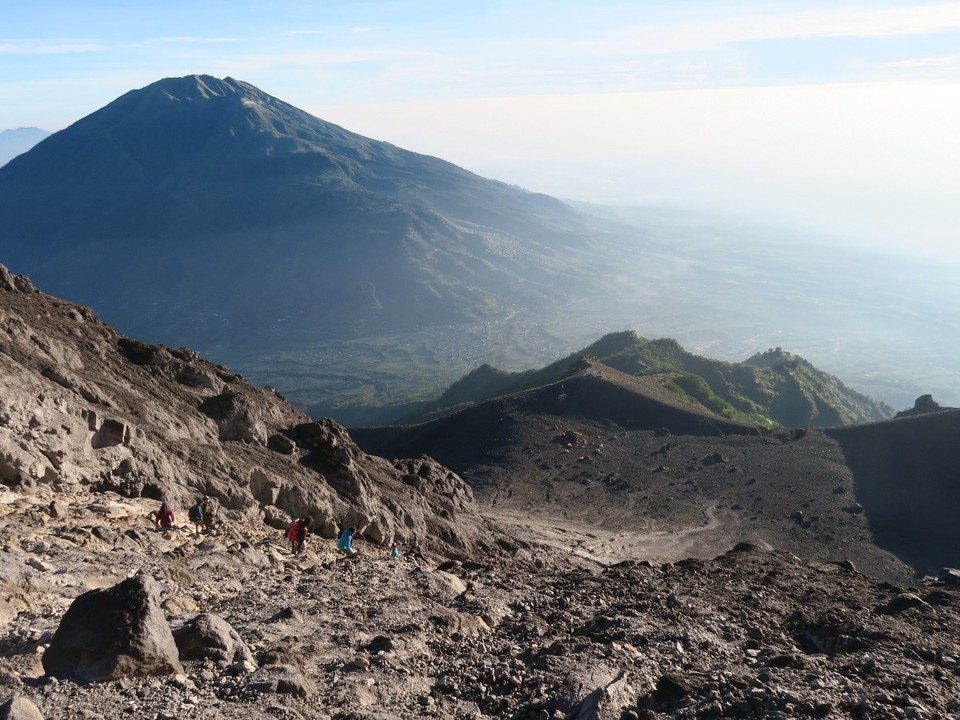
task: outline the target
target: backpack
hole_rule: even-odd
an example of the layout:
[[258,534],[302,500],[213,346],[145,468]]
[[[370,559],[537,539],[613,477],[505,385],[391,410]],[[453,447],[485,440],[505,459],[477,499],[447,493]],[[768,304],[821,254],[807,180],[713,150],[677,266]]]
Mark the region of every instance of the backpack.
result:
[[298,538],[299,530],[299,520],[294,520],[288,527],[286,531],[286,538],[291,542],[296,542]]
[[198,503],[191,507],[188,512],[188,517],[191,521],[199,523],[203,521],[203,510],[202,505]]

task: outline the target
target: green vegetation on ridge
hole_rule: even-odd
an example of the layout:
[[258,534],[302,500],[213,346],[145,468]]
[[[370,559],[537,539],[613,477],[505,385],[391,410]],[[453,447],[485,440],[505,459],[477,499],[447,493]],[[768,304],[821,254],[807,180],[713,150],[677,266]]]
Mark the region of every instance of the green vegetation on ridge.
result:
[[578,371],[581,358],[590,357],[609,367],[629,375],[658,377],[663,387],[684,400],[726,419],[760,426],[829,427],[876,421],[892,417],[893,409],[848,388],[838,379],[817,369],[804,359],[778,348],[759,353],[741,363],[713,360],[687,352],[673,339],[648,340],[628,331],[608,334],[589,346],[541,369],[510,373],[484,364],[454,383],[434,402],[420,407],[403,419],[407,422],[419,422],[450,413],[462,407],[501,395],[523,391],[560,381]]

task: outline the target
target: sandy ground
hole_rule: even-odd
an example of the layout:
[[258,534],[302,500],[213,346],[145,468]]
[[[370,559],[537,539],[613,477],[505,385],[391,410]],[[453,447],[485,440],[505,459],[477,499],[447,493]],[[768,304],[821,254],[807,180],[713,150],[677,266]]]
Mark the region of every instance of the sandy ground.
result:
[[706,558],[713,557],[729,549],[737,542],[740,523],[738,515],[727,509],[704,506],[702,524],[665,530],[634,531],[619,529],[613,530],[574,523],[568,520],[529,512],[489,509],[484,511],[485,517],[504,526],[519,539],[568,551],[575,557],[602,565],[609,565],[626,560],[660,562],[673,562],[687,558]]

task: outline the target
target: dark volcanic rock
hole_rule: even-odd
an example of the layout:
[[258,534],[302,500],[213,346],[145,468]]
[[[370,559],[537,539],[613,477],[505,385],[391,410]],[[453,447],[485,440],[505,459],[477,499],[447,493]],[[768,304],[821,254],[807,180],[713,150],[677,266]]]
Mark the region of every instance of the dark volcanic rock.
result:
[[944,409],[940,404],[936,402],[930,394],[926,394],[917,398],[915,402],[914,407],[908,410],[901,411],[896,414],[896,418],[908,417],[930,413],[934,413]]
[[182,671],[175,642],[158,602],[158,586],[149,575],[140,573],[110,589],[91,591],[77,598],[67,611],[42,658],[44,670],[51,676],[68,678],[84,683],[95,682],[131,676],[164,675]]

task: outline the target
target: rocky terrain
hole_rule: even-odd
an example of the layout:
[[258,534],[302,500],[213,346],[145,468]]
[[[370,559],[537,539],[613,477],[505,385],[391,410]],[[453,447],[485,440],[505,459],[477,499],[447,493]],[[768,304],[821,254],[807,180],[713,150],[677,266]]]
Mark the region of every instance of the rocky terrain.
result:
[[[761,717],[942,718],[960,715],[960,646],[956,634],[960,603],[956,572],[906,588],[869,578],[844,565],[816,563],[747,543],[714,559],[602,564],[542,546],[521,547],[512,555],[488,553],[466,561],[437,561],[406,550],[394,559],[381,547],[360,541],[357,559],[338,558],[332,541],[310,540],[305,554],[294,558],[276,533],[257,527],[231,527],[216,535],[163,534],[150,528],[144,516],[154,503],[107,494],[59,493],[43,485],[1,493],[4,591],[16,593],[3,612],[0,671],[2,693],[31,703],[42,718],[454,718],[552,718]],[[199,617],[212,616],[228,626],[221,640],[198,652],[181,638],[180,668],[160,674],[87,682],[46,674],[43,663],[66,610],[81,592],[113,586],[139,570],[155,579],[156,605],[176,636]]]
[[[330,420],[310,421],[277,396],[191,353],[123,338],[85,309],[38,293],[26,278],[0,274],[0,718],[298,718],[386,720],[409,717],[610,720],[665,717],[772,717],[939,718],[960,716],[959,572],[921,574],[872,542],[871,508],[845,458],[851,441],[794,429],[761,435],[752,428],[719,421],[602,367],[590,367],[563,387],[481,405],[449,424],[400,438],[409,447],[430,437],[439,459],[387,460],[360,450],[345,429]],[[318,521],[302,555],[293,556],[281,530],[291,517],[309,513]],[[219,523],[199,534],[185,524],[185,510],[199,494],[212,497]],[[338,554],[333,537],[344,523],[360,526],[355,559]],[[161,532],[148,517],[162,497],[174,506],[179,528]],[[914,428],[937,414],[904,419]],[[466,483],[450,468],[465,467]]]

